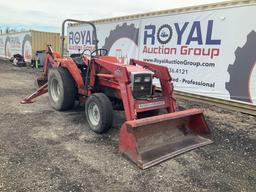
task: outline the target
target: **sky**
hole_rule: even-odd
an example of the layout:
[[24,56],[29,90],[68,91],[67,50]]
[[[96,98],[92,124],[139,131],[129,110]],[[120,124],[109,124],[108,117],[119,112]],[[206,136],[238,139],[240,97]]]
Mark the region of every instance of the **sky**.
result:
[[68,18],[84,20],[93,20],[135,14],[168,9],[198,5],[226,1],[228,0],[136,0],[86,0],[13,0],[0,0],[0,6],[1,10],[0,15],[0,29],[4,31],[6,27],[14,28],[20,30],[21,28],[39,30],[53,32],[60,32],[61,28],[61,24],[64,19]]

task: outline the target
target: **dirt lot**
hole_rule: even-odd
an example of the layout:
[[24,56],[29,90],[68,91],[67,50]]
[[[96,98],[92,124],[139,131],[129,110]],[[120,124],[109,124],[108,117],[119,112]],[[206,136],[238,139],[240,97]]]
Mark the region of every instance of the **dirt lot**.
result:
[[0,191],[20,191],[35,191],[39,192],[58,191],[70,192],[91,191],[143,191],[147,192],[154,191],[243,191],[256,191],[256,118],[248,115],[221,109],[214,106],[191,103],[187,101],[179,101],[179,105],[187,108],[194,107],[203,108],[209,125],[213,132],[212,137],[214,144],[184,154],[149,169],[142,171],[121,156],[118,151],[118,129],[124,119],[122,114],[116,113],[113,128],[107,134],[98,135],[89,130],[84,117],[83,108],[79,107],[67,112],[56,112],[49,105],[47,95],[40,98],[35,103],[28,105],[19,104],[20,99],[33,91],[33,81],[35,77],[35,70],[27,68],[16,68],[6,62],[0,61],[0,102],[1,106],[0,119]]

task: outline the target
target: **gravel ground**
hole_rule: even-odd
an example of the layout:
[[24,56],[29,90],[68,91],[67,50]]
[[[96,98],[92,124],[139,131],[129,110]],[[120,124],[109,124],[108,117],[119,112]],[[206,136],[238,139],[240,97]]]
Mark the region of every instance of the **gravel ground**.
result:
[[98,135],[89,130],[84,117],[83,108],[79,107],[67,112],[56,112],[50,106],[46,95],[39,98],[35,103],[28,105],[19,104],[21,98],[32,92],[35,74],[39,72],[29,68],[17,68],[6,62],[0,61],[0,102],[1,106],[0,119],[0,191],[22,192],[33,191],[41,192],[56,191],[71,192],[94,191],[143,191],[147,192],[154,191],[218,191],[222,192],[233,191],[256,191],[256,118],[252,116],[219,108],[212,105],[204,105],[183,100],[178,101],[179,105],[186,108],[196,107],[203,109],[208,123],[213,132],[212,138],[215,143],[192,151],[179,156],[146,170],[141,170],[125,159],[118,153],[118,130],[124,119],[123,114],[115,113],[114,127],[107,133],[102,135]]

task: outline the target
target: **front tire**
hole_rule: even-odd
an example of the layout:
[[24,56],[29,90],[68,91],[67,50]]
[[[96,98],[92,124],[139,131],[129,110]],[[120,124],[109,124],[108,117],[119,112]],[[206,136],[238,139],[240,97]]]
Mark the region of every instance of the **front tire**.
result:
[[90,95],[87,99],[85,105],[85,112],[86,118],[91,130],[95,132],[100,134],[106,132],[112,127],[113,117],[113,109],[112,104],[108,97],[105,94],[101,93],[97,93]]
[[49,71],[48,80],[48,86],[49,98],[51,106],[58,111],[68,110],[69,109],[73,108],[75,101],[76,94],[77,90],[76,91],[75,83],[72,77],[67,69],[60,67],[58,68],[52,69]]

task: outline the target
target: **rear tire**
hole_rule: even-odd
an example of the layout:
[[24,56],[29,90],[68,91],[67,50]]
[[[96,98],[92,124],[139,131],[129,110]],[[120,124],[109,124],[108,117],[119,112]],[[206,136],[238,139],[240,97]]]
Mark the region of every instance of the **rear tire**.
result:
[[113,117],[113,109],[112,104],[108,97],[105,94],[101,93],[97,93],[90,95],[87,99],[85,105],[85,112],[86,118],[91,130],[95,132],[100,134],[106,132],[112,127]]
[[49,71],[48,80],[48,86],[49,98],[51,106],[55,109],[59,111],[67,110],[73,108],[75,101],[77,90],[75,86],[75,83],[72,77],[67,69],[60,67],[58,68],[52,69]]

